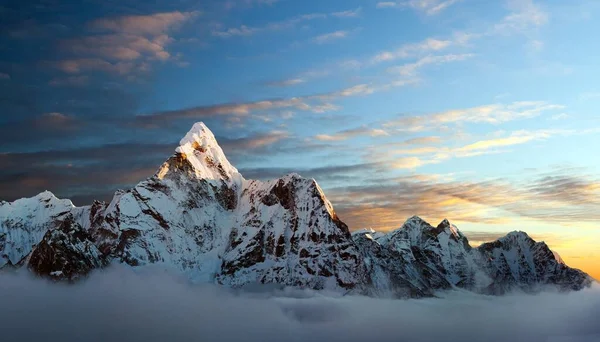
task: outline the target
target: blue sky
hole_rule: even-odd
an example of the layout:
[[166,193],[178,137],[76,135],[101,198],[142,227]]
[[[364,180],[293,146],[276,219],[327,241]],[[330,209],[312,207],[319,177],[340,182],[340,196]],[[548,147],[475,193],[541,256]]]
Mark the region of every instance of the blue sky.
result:
[[436,223],[447,216],[478,243],[518,229],[554,246],[570,263],[588,270],[600,260],[600,234],[594,224],[600,219],[600,140],[598,44],[600,2],[589,0],[560,1],[506,0],[309,1],[287,0],[195,1],[36,1],[0,4],[0,199],[11,200],[48,189],[83,206],[95,198],[107,201],[117,188],[126,188],[151,175],[195,121],[204,121],[213,130],[233,163],[249,178],[271,179],[293,171],[318,180],[341,216],[354,230],[367,226],[388,230],[398,227],[408,216],[419,215]]

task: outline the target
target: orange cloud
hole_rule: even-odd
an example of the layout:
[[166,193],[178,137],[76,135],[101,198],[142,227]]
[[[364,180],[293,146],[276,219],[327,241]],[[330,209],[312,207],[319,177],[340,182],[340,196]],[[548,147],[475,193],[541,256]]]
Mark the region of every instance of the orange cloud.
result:
[[104,18],[92,21],[89,26],[94,29],[110,31],[138,35],[150,35],[154,36],[162,34],[180,25],[186,21],[200,14],[200,12],[182,12],[176,11],[174,12],[159,13],[148,15],[126,16],[111,18]]

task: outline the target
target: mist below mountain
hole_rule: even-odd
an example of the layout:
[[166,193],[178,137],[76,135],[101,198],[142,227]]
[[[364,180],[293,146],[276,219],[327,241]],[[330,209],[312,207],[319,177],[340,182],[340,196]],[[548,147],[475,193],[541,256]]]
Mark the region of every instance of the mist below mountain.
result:
[[266,288],[249,291],[235,290],[208,284],[193,285],[186,279],[148,268],[136,271],[126,266],[117,265],[92,273],[89,280],[72,285],[42,281],[23,271],[0,274],[0,320],[2,327],[2,340],[10,341],[279,341],[394,341],[427,342],[431,341],[546,342],[595,342],[600,340],[600,288],[597,284],[581,291],[564,293],[548,292],[532,295],[513,293],[503,296],[485,296],[459,290],[437,293],[438,298],[411,300],[391,300],[287,288],[279,290]]

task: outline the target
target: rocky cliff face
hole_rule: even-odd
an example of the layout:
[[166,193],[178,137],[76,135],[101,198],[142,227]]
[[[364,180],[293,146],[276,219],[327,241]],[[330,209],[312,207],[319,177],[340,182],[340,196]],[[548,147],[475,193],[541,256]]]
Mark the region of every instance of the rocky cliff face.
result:
[[558,284],[561,288],[577,290],[589,284],[589,277],[580,271],[567,268],[546,246],[512,234],[503,239],[476,249],[470,247],[467,238],[446,220],[435,228],[417,217],[411,218],[399,229],[387,234],[365,231],[351,235],[347,227],[338,217],[316,181],[293,174],[267,182],[246,180],[229,162],[210,131],[204,124],[198,123],[181,141],[173,156],[162,165],[154,176],[125,191],[118,191],[109,203],[95,202],[90,206],[77,208],[68,200],[58,200],[49,191],[29,199],[0,203],[0,268],[25,265],[37,274],[58,280],[73,280],[114,261],[137,267],[159,265],[187,276],[195,282],[212,282],[235,287],[258,283],[267,283],[400,297],[420,297],[432,295],[435,290],[457,287],[488,293],[500,293],[516,287],[534,290],[541,284]]

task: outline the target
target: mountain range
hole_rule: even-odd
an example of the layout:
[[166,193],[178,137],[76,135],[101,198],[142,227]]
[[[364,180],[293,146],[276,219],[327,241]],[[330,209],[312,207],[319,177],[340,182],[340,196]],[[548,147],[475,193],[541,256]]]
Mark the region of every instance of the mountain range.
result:
[[316,181],[293,174],[266,182],[245,179],[227,159],[211,131],[202,123],[196,123],[180,142],[175,152],[154,174],[131,189],[117,191],[109,203],[96,201],[89,206],[75,207],[71,201],[59,199],[47,191],[34,197],[0,203],[0,269],[25,267],[37,275],[59,281],[75,281],[95,270],[117,263],[138,267],[153,265],[184,275],[194,282],[209,282],[234,287],[241,287],[258,283],[328,290],[383,297],[414,298],[433,296],[437,290],[460,288],[478,293],[499,295],[514,290],[533,292],[552,286],[564,291],[580,290],[591,285],[594,280],[582,271],[568,267],[544,242],[536,242],[523,232],[512,232],[496,241],[474,248],[456,226],[445,220],[435,227],[416,216],[411,218],[399,229],[386,233],[365,229],[351,233],[338,216]]

